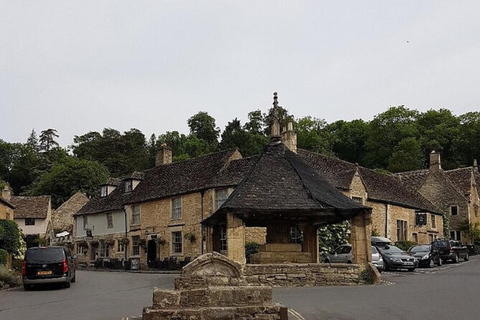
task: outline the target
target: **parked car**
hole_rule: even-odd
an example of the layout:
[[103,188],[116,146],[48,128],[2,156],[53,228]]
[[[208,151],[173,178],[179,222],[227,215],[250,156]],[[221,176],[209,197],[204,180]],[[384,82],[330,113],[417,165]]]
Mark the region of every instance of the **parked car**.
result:
[[[335,249],[329,254],[327,256],[324,261],[326,263],[352,263],[352,248],[350,244],[346,244],[340,246]],[[372,262],[377,268],[381,273],[383,270],[383,259],[377,249],[372,245]]]
[[386,271],[390,269],[406,269],[409,271],[414,271],[418,266],[418,260],[414,257],[408,254],[404,251],[397,247],[392,245],[387,245],[383,246],[377,246],[378,250],[382,256],[384,265],[384,270]]
[[442,260],[439,253],[438,249],[437,249],[431,245],[418,245],[411,247],[407,252],[414,257],[419,261],[419,266],[426,266],[432,268],[436,265],[441,266],[442,264]]
[[462,245],[459,241],[455,240],[448,240],[440,239],[432,242],[432,247],[436,248],[439,252],[441,258],[444,262],[448,260],[458,263],[460,258],[464,259],[465,262],[469,260],[468,248]]
[[392,244],[391,243],[390,239],[384,237],[376,236],[372,236],[371,239],[371,243],[373,246],[380,247],[378,246],[382,247],[388,245]]
[[76,282],[74,258],[69,248],[58,246],[52,246],[50,247],[36,247],[30,248],[26,251],[25,258],[22,264],[22,271],[23,285],[25,290],[30,290],[33,285],[52,283],[58,283],[63,284],[66,288],[70,287],[70,283]]

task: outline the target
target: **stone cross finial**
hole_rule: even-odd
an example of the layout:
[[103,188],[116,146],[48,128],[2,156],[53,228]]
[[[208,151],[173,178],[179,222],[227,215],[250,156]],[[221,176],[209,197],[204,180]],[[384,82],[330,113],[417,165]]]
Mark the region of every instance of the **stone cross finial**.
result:
[[271,129],[271,137],[276,137],[280,136],[280,128],[278,110],[278,103],[277,92],[274,92],[273,113],[273,121]]

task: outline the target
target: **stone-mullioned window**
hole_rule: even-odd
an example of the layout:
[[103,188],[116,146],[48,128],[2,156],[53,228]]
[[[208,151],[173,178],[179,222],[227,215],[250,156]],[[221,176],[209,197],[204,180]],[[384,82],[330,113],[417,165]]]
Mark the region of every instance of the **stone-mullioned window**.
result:
[[132,220],[132,224],[140,224],[140,206],[136,205],[134,206],[133,207]]
[[397,220],[397,241],[406,241],[407,239],[407,221],[401,220]]
[[140,255],[140,247],[139,242],[140,240],[140,236],[132,236],[132,255]]
[[229,194],[228,189],[218,189],[216,190],[215,191],[215,209],[218,210],[221,206],[227,199],[229,196]]
[[172,218],[173,220],[177,220],[181,219],[182,215],[181,197],[177,197],[172,199]]
[[182,232],[180,231],[174,231],[176,232],[172,232],[172,253],[175,254],[181,254],[182,252]]

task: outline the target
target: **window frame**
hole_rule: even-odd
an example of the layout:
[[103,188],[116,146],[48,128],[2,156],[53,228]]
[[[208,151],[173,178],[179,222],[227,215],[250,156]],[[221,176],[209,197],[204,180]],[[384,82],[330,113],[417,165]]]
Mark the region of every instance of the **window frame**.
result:
[[407,235],[408,229],[408,222],[405,220],[403,220],[397,219],[397,241],[407,241],[408,239]]
[[[215,192],[215,210],[218,210],[221,206],[228,198],[230,194],[228,188],[223,188],[221,189],[216,189]],[[220,198],[219,199],[219,195],[221,195],[224,197]]]
[[[25,226],[35,226],[35,220],[37,219],[33,218],[25,218]],[[28,220],[28,224],[27,222]]]
[[180,197],[173,197],[171,201],[171,219],[174,220],[181,220],[182,218],[182,198]]
[[181,231],[172,231],[171,233],[172,245],[171,249],[172,255],[179,255],[183,254],[183,232]]
[[225,225],[221,227],[220,234],[220,249],[221,253],[226,254],[224,253],[228,252],[228,238],[227,229]]
[[106,197],[108,194],[108,186],[104,185],[106,186],[101,186],[100,192],[100,196],[102,197]]
[[132,237],[132,256],[139,256],[140,254],[140,243],[139,245],[140,239],[140,235],[135,235],[133,236]]
[[431,227],[432,229],[436,229],[436,218],[435,214],[431,214],[430,217],[431,215]]
[[125,193],[127,193],[132,192],[133,188],[133,181],[131,180],[126,180],[124,186]]
[[126,249],[125,243],[121,242],[122,241],[117,240],[117,252],[121,252],[124,253],[125,251],[125,247]]
[[99,243],[99,249],[98,254],[99,252],[99,258],[108,258],[109,256],[109,247],[105,241],[104,240],[100,240]]
[[83,217],[83,230],[87,230],[88,228],[88,217],[89,216],[85,215]]
[[107,229],[109,229],[114,228],[113,221],[113,216],[112,212],[108,212],[106,213],[107,225]]
[[[451,205],[450,208],[450,215],[453,216],[458,216],[459,210],[458,205]],[[455,210],[455,214],[454,212]]]
[[132,224],[135,225],[139,225],[141,221],[141,212],[140,205],[133,205],[132,208]]

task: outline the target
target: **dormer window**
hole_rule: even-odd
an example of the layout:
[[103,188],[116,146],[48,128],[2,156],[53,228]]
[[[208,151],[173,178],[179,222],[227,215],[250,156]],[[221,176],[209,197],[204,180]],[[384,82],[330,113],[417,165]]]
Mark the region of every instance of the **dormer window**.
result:
[[108,194],[108,186],[104,185],[105,186],[101,186],[101,188],[100,193],[101,197],[106,197]]
[[129,180],[125,181],[125,192],[131,192],[132,190],[132,180]]

